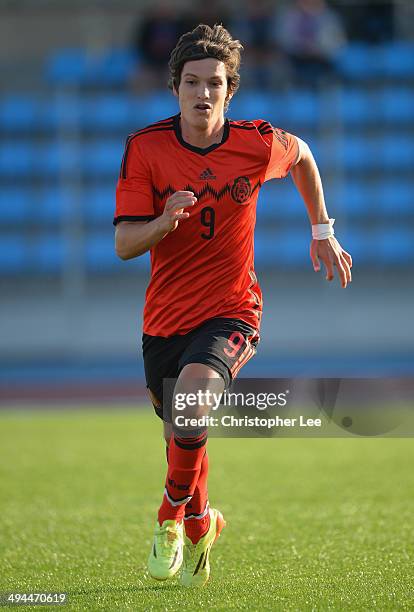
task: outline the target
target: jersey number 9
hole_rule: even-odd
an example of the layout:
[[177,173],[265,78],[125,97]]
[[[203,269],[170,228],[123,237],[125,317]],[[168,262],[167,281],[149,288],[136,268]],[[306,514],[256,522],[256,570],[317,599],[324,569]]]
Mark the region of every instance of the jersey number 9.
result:
[[204,207],[200,213],[200,217],[201,223],[204,227],[208,228],[209,232],[208,233],[204,232],[201,233],[201,237],[206,240],[208,240],[214,237],[215,221],[215,212],[214,208],[210,207]]

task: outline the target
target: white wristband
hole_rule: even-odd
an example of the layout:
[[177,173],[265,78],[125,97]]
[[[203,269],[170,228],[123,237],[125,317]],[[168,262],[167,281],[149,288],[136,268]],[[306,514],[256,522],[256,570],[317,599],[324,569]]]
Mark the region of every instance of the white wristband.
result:
[[336,219],[329,219],[329,223],[318,224],[312,225],[312,238],[316,240],[323,240],[334,236],[334,231],[333,226]]

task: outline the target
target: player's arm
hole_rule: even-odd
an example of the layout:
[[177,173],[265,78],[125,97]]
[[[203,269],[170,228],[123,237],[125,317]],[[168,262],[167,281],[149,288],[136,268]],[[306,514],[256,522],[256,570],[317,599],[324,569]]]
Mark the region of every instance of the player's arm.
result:
[[[315,160],[309,147],[303,140],[297,138],[299,146],[299,152],[297,160],[290,170],[294,182],[305,203],[310,221],[312,225],[326,224],[329,229],[329,217],[326,209],[321,178]],[[310,250],[310,254],[315,272],[320,270],[320,260],[322,260],[326,268],[326,279],[330,281],[334,278],[334,266],[337,268],[342,287],[346,287],[352,279],[351,273],[352,261],[351,255],[344,250],[334,236],[320,240],[312,239]]]
[[142,255],[154,246],[169,233],[175,230],[180,220],[189,217],[189,212],[183,209],[193,206],[196,201],[194,194],[188,191],[177,191],[167,199],[162,215],[149,222],[131,222],[123,221],[117,224],[115,234],[115,249],[116,253],[121,259],[126,260]]

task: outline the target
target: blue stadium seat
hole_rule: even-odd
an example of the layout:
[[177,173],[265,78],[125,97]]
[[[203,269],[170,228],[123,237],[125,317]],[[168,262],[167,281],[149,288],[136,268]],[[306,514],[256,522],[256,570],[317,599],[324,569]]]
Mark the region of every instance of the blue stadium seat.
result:
[[167,103],[163,104],[159,107],[163,112],[163,114],[156,117],[153,111],[148,108],[150,101],[147,97],[137,97],[135,96],[131,98],[131,107],[130,122],[125,136],[138,131],[152,124],[172,116],[178,113],[179,109],[175,100],[168,99]]
[[336,61],[338,71],[346,78],[360,80],[368,80],[374,78],[411,79],[414,75],[414,45],[411,43],[398,41],[387,44],[374,46],[361,43],[354,43],[347,46],[338,54]]
[[354,227],[347,231],[345,227],[341,232],[341,243],[345,246],[343,247],[351,253],[356,268],[362,265],[369,266],[382,267],[390,265],[400,264],[403,266],[411,265],[414,260],[414,231],[409,229],[388,227],[381,230],[362,231]]
[[252,90],[250,91],[240,92],[235,95],[234,99],[231,100],[228,115],[233,120],[248,120],[261,119],[271,121],[275,114],[275,109],[278,105],[278,101],[274,96],[270,96],[265,92]]
[[36,177],[45,177],[58,179],[65,175],[72,174],[79,169],[80,158],[82,149],[74,141],[64,140],[60,142],[53,140],[48,143],[39,145],[33,141],[9,142],[3,142],[0,147],[0,177],[4,179],[22,179]]
[[109,272],[119,267],[121,262],[117,257],[114,250],[114,241],[113,234],[108,233],[102,234],[89,234],[86,239],[85,243],[86,265],[88,269],[97,272]]
[[76,85],[86,81],[87,79],[91,59],[85,48],[64,48],[53,51],[47,60],[45,70],[45,74],[46,80],[54,84],[63,85]]
[[88,235],[85,241],[85,247],[86,263],[88,270],[98,273],[109,273],[117,270],[126,272],[140,269],[149,269],[149,252],[135,259],[127,261],[121,261],[116,255],[114,249],[114,236],[113,231],[100,234],[93,233]]
[[411,42],[397,41],[385,45],[382,50],[381,59],[382,73],[384,77],[392,78],[411,79],[414,77],[414,44]]
[[52,140],[48,144],[44,144],[37,152],[36,167],[36,173],[43,177],[58,179],[81,172],[81,164],[83,148],[80,143],[78,143],[74,140],[64,140],[60,141]]
[[287,267],[302,267],[306,265],[309,250],[310,236],[309,232],[298,230],[295,226],[282,232],[257,231],[255,238],[255,259],[258,267]]
[[299,137],[307,143],[310,149],[318,164],[321,164],[325,154],[326,145],[322,138],[318,137],[314,135],[308,138],[304,132],[300,131]]
[[27,267],[28,259],[27,245],[23,236],[18,234],[19,235],[2,235],[0,241],[0,275],[5,276],[24,272]]
[[90,52],[84,48],[62,48],[53,51],[46,62],[45,73],[46,80],[57,85],[74,85],[106,87],[111,86],[120,86],[126,84],[135,71],[139,66],[139,62],[130,49],[126,48],[112,48],[97,52]]
[[258,223],[266,223],[267,220],[274,219],[275,221],[279,220],[300,219],[307,215],[300,196],[294,185],[292,180],[287,176],[285,179],[266,182],[260,191],[257,208],[257,215]]
[[260,119],[268,121],[276,127],[287,129],[291,126],[298,126],[301,130],[315,127],[321,117],[322,102],[317,95],[311,92],[300,90],[287,92],[279,92],[276,97],[271,93],[256,91],[238,93],[231,102],[228,115],[232,120],[247,120]]
[[104,50],[102,54],[95,58],[93,69],[89,70],[87,79],[89,84],[104,86],[118,86],[125,85],[139,67],[139,63],[138,59],[134,54],[130,48],[111,48]]
[[57,96],[52,96],[43,102],[42,115],[42,123],[46,128],[58,130],[66,129],[67,130],[78,130],[81,125],[81,106],[82,98],[79,93],[60,92]]
[[358,270],[358,266],[366,265],[369,266],[378,265],[377,250],[378,245],[376,237],[372,231],[362,231],[356,227],[353,227],[348,230],[344,225],[340,231],[340,241],[343,246],[351,255],[353,260],[354,265]]
[[346,78],[360,80],[365,80],[377,76],[379,72],[378,67],[378,55],[381,51],[381,47],[372,47],[366,44],[358,43],[354,43],[346,46],[340,51],[336,59],[336,66],[340,74]]
[[55,274],[61,271],[64,263],[65,255],[65,245],[61,236],[53,234],[51,235],[44,235],[37,239],[34,244],[30,247],[31,262],[30,264],[32,269],[38,273],[50,273]]
[[[76,211],[74,200],[77,196],[77,192],[72,193],[60,186],[53,186],[45,186],[40,189],[29,187],[4,187],[0,192],[0,204],[2,211],[2,219],[3,223],[54,225],[62,223],[71,215],[72,211]],[[107,223],[111,223],[113,210],[108,215]],[[83,206],[82,199],[79,203],[79,209]],[[114,202],[114,194],[112,199]]]
[[340,112],[342,119],[347,126],[364,126],[368,124],[375,123],[377,120],[377,101],[373,99],[372,95],[367,91],[362,88],[360,89],[354,89],[344,88],[341,93],[341,105]]
[[338,191],[337,197],[340,213],[341,215],[354,217],[356,218],[371,215],[376,209],[376,191],[375,186],[366,180],[349,180],[344,183]]
[[81,107],[81,121],[82,127],[91,130],[98,130],[101,132],[114,129],[121,130],[127,133],[133,121],[133,108],[131,99],[128,96],[119,94],[113,95],[88,96],[82,98]]
[[282,233],[280,233],[275,238],[275,242],[277,246],[275,263],[291,267],[305,267],[310,264],[309,259],[309,248],[311,236],[309,231],[299,231],[295,228]]
[[3,141],[0,146],[0,177],[3,179],[14,179],[23,178],[31,175],[34,171],[36,159],[36,152],[32,142]]
[[385,265],[389,264],[390,265],[397,263],[404,265],[412,264],[414,260],[414,232],[412,229],[398,228],[393,229],[387,228],[379,235],[378,240],[377,251],[381,263]]
[[19,187],[2,187],[0,190],[0,198],[1,220],[2,224],[13,223],[23,224],[30,221],[32,212],[31,209],[31,190]]
[[82,167],[83,171],[88,177],[99,178],[112,178],[115,182],[119,172],[124,150],[124,142],[117,140],[99,140],[95,143],[86,145],[81,151],[82,159]]
[[414,117],[414,93],[412,89],[408,87],[404,88],[388,87],[383,90],[376,99],[375,108],[379,108],[381,123],[386,122],[392,125],[399,124],[412,124]]
[[42,189],[38,195],[36,203],[36,210],[32,210],[41,224],[63,224],[71,215],[72,210],[76,210],[72,200],[77,196],[77,192],[71,193],[60,186],[50,186]]
[[134,121],[137,125],[135,131],[150,124],[172,116],[179,112],[178,102],[172,93],[160,91],[145,96],[135,97],[132,104],[132,114],[135,119]]
[[51,143],[41,151],[39,160],[40,172],[48,176],[56,178],[82,174],[89,178],[106,178],[116,180],[122,159],[124,148],[124,144],[121,139],[112,140],[98,139],[94,143],[82,144],[72,141],[66,141]]
[[9,132],[15,134],[20,132],[33,131],[39,129],[39,122],[41,114],[38,101],[31,95],[11,94],[0,101],[0,131],[8,133]]
[[105,225],[109,227],[112,223],[115,209],[115,184],[108,187],[94,186],[83,191],[82,196],[82,209],[84,217],[86,220],[92,223]]
[[404,216],[414,216],[414,180],[392,178],[391,179],[384,179],[377,185],[376,202],[376,206],[379,212],[383,215],[393,217],[397,214]]
[[340,140],[335,142],[333,146],[328,148],[323,151],[322,162],[322,166],[332,167],[332,165],[350,171],[362,171],[371,170],[378,165],[377,154],[373,140],[367,137],[350,135]]
[[296,91],[290,91],[285,101],[286,107],[286,120],[293,125],[315,126],[320,122],[321,116],[321,101],[317,95],[310,91],[294,90]]
[[376,158],[380,169],[384,169],[388,171],[399,170],[412,171],[414,164],[414,143],[411,136],[390,132],[389,134],[385,134],[379,138],[376,143]]
[[266,267],[270,265],[275,259],[275,236],[270,233],[263,230],[261,232],[258,226],[255,233],[254,249],[255,259],[255,263],[257,267]]
[[36,169],[39,175],[43,178],[59,177],[62,174],[63,166],[61,159],[62,154],[61,151],[61,147],[59,143],[55,141],[51,141],[51,142],[41,147],[36,162]]

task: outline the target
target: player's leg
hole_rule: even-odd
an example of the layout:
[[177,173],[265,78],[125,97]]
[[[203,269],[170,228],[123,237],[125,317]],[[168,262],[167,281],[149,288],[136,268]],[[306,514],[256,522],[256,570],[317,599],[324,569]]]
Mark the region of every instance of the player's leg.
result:
[[[203,326],[187,349],[181,360],[181,364],[189,364],[198,367],[193,361],[207,364],[219,374],[223,382],[220,391],[228,388],[232,380],[241,368],[255,352],[257,333],[241,321],[228,319],[213,319]],[[208,466],[208,456],[205,452],[196,487],[191,500],[186,504],[184,525],[186,536],[184,542],[184,559],[181,575],[181,583],[187,586],[201,586],[207,582],[210,573],[209,558],[210,550],[225,524],[223,517],[219,511],[209,507],[207,486]]]
[[[197,482],[192,498],[185,506],[185,514],[184,518],[185,530],[187,536],[194,544],[208,531],[210,524],[207,481],[208,477],[208,456],[207,449],[205,446],[205,450],[201,464],[201,467]],[[170,440],[173,432],[172,424],[164,421],[164,437],[166,444],[166,455],[168,464],[168,457]]]
[[[217,318],[209,321],[198,329],[180,361],[181,366],[191,365],[193,369],[198,367],[197,362],[211,367],[223,380],[224,386],[220,387],[216,386],[215,392],[222,392],[224,388],[228,389],[231,382],[241,368],[255,352],[258,339],[258,335],[255,330],[240,320]],[[197,485],[192,498],[186,505],[185,518],[185,528],[187,536],[195,543],[205,534],[209,527],[207,483],[208,467],[208,456],[206,450]],[[195,376],[197,376],[197,370],[193,370]]]
[[[155,411],[158,417],[163,420],[165,438],[167,446],[167,462],[168,460],[168,445],[171,435],[172,429],[165,417],[163,407],[163,378],[174,378],[178,376],[178,361],[182,348],[178,343],[168,339],[143,335],[143,346],[144,366],[148,392]],[[154,532],[153,541],[148,560],[148,568],[151,576],[158,580],[164,580],[173,576],[181,567],[183,556],[183,523],[172,520],[167,520],[161,524],[157,521]]]
[[[164,498],[159,513],[159,522],[174,516],[177,520],[187,512],[186,527],[186,544],[184,548],[184,563],[181,579],[182,584],[189,586],[201,586],[206,583],[209,577],[209,554],[212,544],[216,540],[225,524],[223,517],[218,511],[209,508],[207,492],[208,458],[206,453],[207,427],[199,427],[195,430],[177,427],[173,420],[173,433],[170,440],[168,473]],[[174,397],[181,393],[181,397],[201,391],[205,398],[206,391],[223,393],[225,384],[223,377],[214,369],[201,363],[189,363],[183,367],[174,390]],[[187,412],[188,418],[198,418],[209,413],[210,405],[202,404],[199,400],[191,413]],[[181,492],[185,492],[186,498],[181,497]]]
[[[163,425],[163,429],[164,437],[166,443],[167,449],[168,451],[168,446],[169,446],[172,433],[172,424],[169,422],[164,421]],[[168,452],[167,454],[167,461],[168,459]]]
[[[166,520],[172,520],[181,521],[184,517],[186,505],[191,501],[197,486],[204,460],[204,468],[202,480],[206,481],[207,463],[204,459],[206,451],[207,433],[207,427],[181,427],[174,423],[168,451],[168,471],[165,486],[164,497],[158,513],[159,524]],[[177,380],[174,391],[174,396],[186,397],[190,394],[197,395],[200,390],[205,398],[206,391],[222,392],[224,388],[224,382],[219,374],[212,368],[203,364],[191,363],[184,366]],[[202,403],[202,397],[193,408],[189,407],[193,412],[185,412],[186,418],[198,418],[203,415],[207,415],[211,406]],[[197,502],[201,503],[200,497],[206,498],[206,485],[202,492],[197,491]],[[200,514],[196,506],[196,514]]]
[[185,534],[194,544],[207,532],[210,526],[209,506],[208,495],[208,481],[209,459],[206,447],[203,457],[200,471],[195,489],[191,500],[186,504],[184,520]]
[[[161,523],[157,520],[154,532],[152,545],[148,559],[148,567],[150,575],[157,580],[165,580],[174,576],[180,568],[183,560],[183,521],[167,520]],[[172,430],[171,423],[164,422],[164,436],[166,443],[166,455],[168,464],[169,444]],[[162,403],[154,393],[148,390],[155,410],[158,415],[162,414]]]

